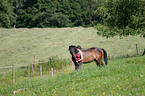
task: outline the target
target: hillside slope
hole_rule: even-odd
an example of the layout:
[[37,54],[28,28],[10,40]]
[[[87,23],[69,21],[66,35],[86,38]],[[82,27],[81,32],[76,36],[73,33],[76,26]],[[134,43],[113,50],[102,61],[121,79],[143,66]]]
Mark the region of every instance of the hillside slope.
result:
[[70,58],[70,53],[69,55],[68,49],[69,45],[80,45],[84,48],[92,47],[94,46],[103,48],[107,51],[109,55],[107,56],[115,58],[122,55],[126,56],[127,55],[132,55],[136,54],[135,44],[138,43],[139,53],[140,55],[141,53],[145,47],[144,39],[139,37],[140,36],[132,36],[126,37],[123,39],[118,38],[120,37],[116,37],[108,39],[101,37],[100,37],[95,33],[98,31],[92,28],[87,28],[77,27],[75,28],[46,28],[40,29],[42,28],[24,29],[0,29],[0,67],[5,66],[11,66],[12,64],[17,65],[26,65],[31,63],[34,62],[34,55],[36,58],[37,62],[40,60],[46,60],[47,62],[47,58],[53,56],[57,55],[59,57],[66,58]]
[[118,59],[114,60],[110,60],[108,65],[102,68],[97,67],[95,63],[87,64],[82,66],[82,70],[78,71],[76,71],[68,69],[62,70],[57,73],[55,73],[53,77],[46,75],[48,76],[38,77],[34,77],[29,79],[25,78],[22,78],[18,80],[16,79],[17,82],[14,84],[1,84],[0,89],[1,87],[0,94],[1,96],[14,95],[15,92],[15,96],[35,96],[33,95],[42,96],[79,96],[77,95],[84,96],[104,96],[102,95],[109,96],[129,96],[127,95],[136,96],[144,96],[145,94],[145,72],[144,74],[145,66],[145,58],[143,57],[134,57],[132,58]]

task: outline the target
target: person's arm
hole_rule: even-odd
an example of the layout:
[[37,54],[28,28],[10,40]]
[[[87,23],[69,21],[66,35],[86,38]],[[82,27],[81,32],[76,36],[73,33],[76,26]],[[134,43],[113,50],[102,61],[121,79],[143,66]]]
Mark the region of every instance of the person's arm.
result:
[[81,59],[79,61],[83,60],[83,54],[81,50],[79,49],[78,49],[80,53],[81,57]]
[[83,56],[82,51],[80,51],[81,53],[81,57],[80,61],[83,60]]

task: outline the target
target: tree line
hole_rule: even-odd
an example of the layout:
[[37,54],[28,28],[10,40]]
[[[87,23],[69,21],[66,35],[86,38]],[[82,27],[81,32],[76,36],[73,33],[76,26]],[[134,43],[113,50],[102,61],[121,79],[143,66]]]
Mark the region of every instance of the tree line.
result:
[[95,0],[1,0],[0,3],[0,10],[1,8],[0,15],[0,27],[6,27],[4,28],[14,27],[18,28],[22,27],[26,27],[30,28],[35,27],[64,27],[71,26],[69,27],[80,26],[92,26],[96,24],[100,19],[95,12],[95,11],[99,6],[100,2]]
[[0,27],[9,28],[15,27],[18,28],[29,28],[38,27],[42,28],[47,27],[68,27],[83,26],[87,27],[96,25],[97,30],[99,30],[98,34],[107,37],[112,37],[119,34],[120,36],[124,36],[140,34],[141,36],[145,37],[145,0],[0,0]]

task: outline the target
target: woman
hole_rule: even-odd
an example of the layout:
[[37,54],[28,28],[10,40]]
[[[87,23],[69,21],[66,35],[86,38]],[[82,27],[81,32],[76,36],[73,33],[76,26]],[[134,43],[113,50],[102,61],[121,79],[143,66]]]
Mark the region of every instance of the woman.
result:
[[77,61],[75,62],[79,63],[82,62],[83,58],[83,56],[82,51],[78,48],[77,47],[78,53],[77,52],[76,56]]

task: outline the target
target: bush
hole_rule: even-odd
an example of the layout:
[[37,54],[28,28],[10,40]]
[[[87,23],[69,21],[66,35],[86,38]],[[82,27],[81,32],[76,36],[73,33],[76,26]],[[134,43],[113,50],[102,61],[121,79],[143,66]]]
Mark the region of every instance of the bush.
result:
[[[43,75],[49,74],[50,76],[51,68],[53,68],[53,70],[57,71],[63,69],[61,68],[65,68],[71,64],[71,61],[67,59],[63,59],[56,56],[51,56],[53,57],[49,57],[48,60],[48,61],[41,60],[40,62],[43,62],[35,65],[34,66],[34,73],[31,73],[31,77],[38,76],[39,76],[40,72],[40,66],[42,66],[42,70],[43,74],[42,72]],[[25,73],[28,73],[28,71],[27,69]]]
[[47,71],[52,69],[50,68],[57,69],[61,69],[67,66],[69,66],[69,64],[71,64],[70,60],[66,59],[62,59],[57,57],[58,56],[53,56],[48,58],[48,62],[44,62],[42,59],[41,63],[42,61],[43,63],[37,65],[37,67],[42,66],[44,71]]

